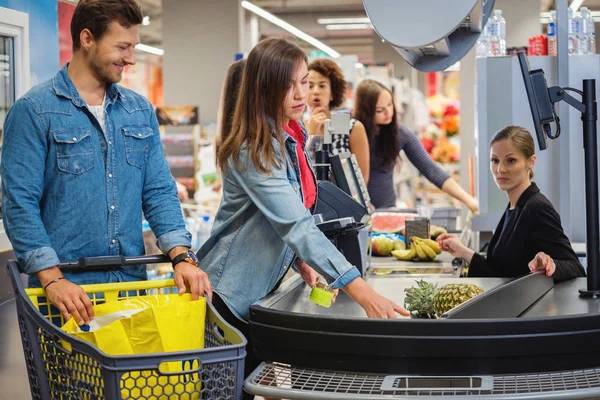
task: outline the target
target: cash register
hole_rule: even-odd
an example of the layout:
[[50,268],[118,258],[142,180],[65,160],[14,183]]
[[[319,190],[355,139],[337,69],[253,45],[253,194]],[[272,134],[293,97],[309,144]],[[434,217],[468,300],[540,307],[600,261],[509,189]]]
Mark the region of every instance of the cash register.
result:
[[368,235],[371,205],[366,185],[354,155],[347,153],[331,155],[331,134],[349,134],[350,115],[332,113],[331,118],[324,123],[324,136],[321,150],[317,151],[315,167],[318,182],[317,187],[317,198],[314,211],[315,221],[318,227],[346,258],[353,265],[364,275],[366,271]]

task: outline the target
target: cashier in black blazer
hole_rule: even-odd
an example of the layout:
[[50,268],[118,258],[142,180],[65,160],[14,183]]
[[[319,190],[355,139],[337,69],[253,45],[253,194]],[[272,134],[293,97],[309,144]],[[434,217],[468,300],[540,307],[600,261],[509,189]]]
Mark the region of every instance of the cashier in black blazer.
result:
[[536,184],[531,181],[536,158],[534,142],[530,133],[522,127],[508,126],[495,134],[490,145],[490,166],[497,186],[508,195],[509,204],[490,242],[486,258],[465,246],[456,235],[444,234],[437,238],[442,249],[470,263],[468,277],[517,277],[535,271],[543,271],[557,281],[586,276],[584,270],[562,229],[559,215],[550,202],[540,191]]

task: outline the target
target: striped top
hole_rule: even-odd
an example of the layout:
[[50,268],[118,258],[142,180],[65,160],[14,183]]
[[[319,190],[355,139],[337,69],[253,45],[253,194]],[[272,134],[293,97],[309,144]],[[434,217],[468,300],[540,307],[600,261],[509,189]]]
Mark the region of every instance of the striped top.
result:
[[[350,147],[349,140],[350,134],[351,134],[357,120],[352,117],[349,124],[349,134],[331,134],[332,141],[330,154],[335,155],[347,152],[351,152]],[[320,150],[323,143],[323,136],[314,135],[309,138],[307,146],[307,150],[313,162],[316,162],[316,151]]]
[[[431,158],[422,145],[415,133],[402,124],[400,126],[397,137],[400,151],[404,151],[411,163],[431,182],[435,185],[440,188],[446,180],[450,178],[450,175],[440,168]],[[388,208],[396,206],[396,196],[393,181],[393,166],[386,168],[382,165],[382,159],[375,154],[374,149],[371,149],[370,164],[370,175],[367,187],[372,204],[377,208]]]

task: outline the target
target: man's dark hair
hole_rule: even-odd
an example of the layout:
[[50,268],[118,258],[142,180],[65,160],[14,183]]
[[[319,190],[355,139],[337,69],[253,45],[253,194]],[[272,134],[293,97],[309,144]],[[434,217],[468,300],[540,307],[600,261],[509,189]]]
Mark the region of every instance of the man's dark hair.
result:
[[106,31],[111,22],[116,21],[123,26],[128,28],[134,25],[138,25],[142,23],[143,17],[142,10],[135,0],[80,0],[77,5],[72,18],[71,25],[71,33],[73,44],[73,52],[81,48],[80,35],[84,29],[89,29],[96,40],[100,40]]

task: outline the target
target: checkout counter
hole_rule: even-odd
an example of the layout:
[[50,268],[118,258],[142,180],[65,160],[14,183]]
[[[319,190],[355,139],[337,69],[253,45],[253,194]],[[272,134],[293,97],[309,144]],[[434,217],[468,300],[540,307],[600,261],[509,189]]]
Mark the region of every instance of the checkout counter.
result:
[[[246,389],[257,395],[290,399],[490,398],[515,399],[600,398],[600,300],[579,297],[578,290],[586,288],[586,278],[580,278],[552,285],[552,279],[536,273],[519,280],[496,278],[443,278],[432,276],[426,280],[435,283],[475,283],[489,294],[479,306],[472,300],[455,309],[467,306],[461,314],[437,320],[406,318],[395,320],[369,320],[354,301],[341,292],[331,309],[320,308],[308,300],[310,289],[298,278],[290,279],[276,292],[252,306],[250,316],[255,353],[270,362],[262,364],[246,381]],[[379,293],[402,305],[404,301],[404,289],[414,285],[416,280],[398,275],[367,274],[366,281]]]
[[587,287],[586,277],[555,284],[541,272],[517,278],[460,278],[460,269],[448,254],[442,254],[435,262],[423,263],[375,257],[363,274],[367,283],[379,293],[400,305],[404,305],[405,289],[416,285],[415,280],[423,278],[432,283],[473,283],[483,288],[484,292],[443,315],[440,319],[404,318],[393,320],[367,320],[364,310],[342,291],[331,308],[321,308],[309,300],[311,290],[298,275],[288,280],[275,292],[250,307],[250,327],[254,354],[265,361],[246,379],[245,388],[252,394],[272,398],[297,399],[329,399],[454,398],[517,399],[600,398],[600,300],[580,297],[579,290]]

